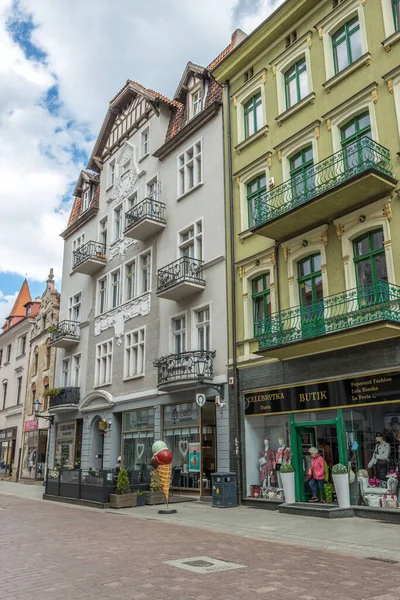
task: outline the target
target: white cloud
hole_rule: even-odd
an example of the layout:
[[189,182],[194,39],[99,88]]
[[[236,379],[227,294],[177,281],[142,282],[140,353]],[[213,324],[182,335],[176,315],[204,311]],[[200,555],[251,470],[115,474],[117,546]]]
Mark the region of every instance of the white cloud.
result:
[[10,314],[18,294],[18,291],[11,295],[4,295],[0,289],[0,326],[2,326],[4,322],[6,317]]
[[261,24],[266,18],[270,16],[273,11],[277,9],[279,5],[283,3],[286,0],[260,0],[259,6],[255,12],[248,14],[244,16],[242,21],[241,26],[246,33],[250,34],[253,30]]

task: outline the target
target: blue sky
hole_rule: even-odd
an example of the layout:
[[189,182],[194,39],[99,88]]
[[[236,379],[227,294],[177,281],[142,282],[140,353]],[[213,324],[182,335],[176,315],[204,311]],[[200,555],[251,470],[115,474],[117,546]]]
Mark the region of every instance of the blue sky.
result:
[[65,227],[72,201],[71,194],[80,170],[84,167],[107,110],[108,102],[129,78],[172,97],[188,60],[206,65],[229,43],[232,32],[239,27],[250,33],[282,0],[205,0],[200,2],[153,0],[64,0],[0,0],[0,147],[0,175],[2,183],[0,191],[0,321],[8,312],[26,274],[33,297],[42,294],[49,269],[53,267],[58,288],[60,284],[63,244],[59,234]]

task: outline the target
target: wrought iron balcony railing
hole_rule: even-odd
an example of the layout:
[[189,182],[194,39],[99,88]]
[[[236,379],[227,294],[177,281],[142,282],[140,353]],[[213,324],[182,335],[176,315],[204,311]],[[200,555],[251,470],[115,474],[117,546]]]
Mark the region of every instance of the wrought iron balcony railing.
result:
[[68,320],[63,320],[58,323],[56,331],[53,331],[51,335],[51,343],[57,342],[59,340],[64,337],[73,338],[79,341],[80,333],[80,323],[76,321]]
[[147,218],[161,222],[165,222],[166,206],[165,204],[151,198],[146,198],[126,212],[125,217],[125,230],[142,220]]
[[80,387],[66,387],[56,396],[50,397],[49,408],[56,408],[69,405],[78,405],[80,401]]
[[393,177],[389,150],[369,138],[365,137],[314,165],[275,188],[260,195],[256,199],[252,210],[253,228],[256,228],[309,201],[345,183],[354,177],[372,169],[386,176]]
[[255,322],[255,336],[259,343],[259,349],[264,350],[336,332],[343,331],[356,327],[385,320],[400,323],[400,287],[380,281],[375,285],[362,286],[324,298],[319,301],[302,306],[298,306],[265,317]]
[[90,259],[105,260],[106,258],[106,245],[100,242],[93,241],[89,241],[76,249],[73,253],[74,257],[73,266],[75,268],[86,260]]
[[205,285],[205,282],[202,278],[202,273],[203,261],[190,257],[184,256],[157,271],[157,292],[161,292],[179,283],[187,282],[201,285]]
[[213,378],[213,359],[215,356],[215,351],[203,350],[198,350],[172,354],[161,357],[154,362],[154,366],[158,367],[158,386],[163,384],[188,380],[197,380],[199,376],[197,365],[201,362],[201,371],[205,380]]

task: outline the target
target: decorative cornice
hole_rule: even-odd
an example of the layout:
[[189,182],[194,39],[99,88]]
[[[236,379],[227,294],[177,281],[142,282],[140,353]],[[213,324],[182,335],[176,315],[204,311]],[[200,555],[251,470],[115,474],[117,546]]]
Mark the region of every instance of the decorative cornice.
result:
[[94,335],[97,336],[102,332],[114,326],[114,334],[117,339],[117,346],[121,346],[125,328],[125,322],[137,316],[143,316],[150,313],[151,303],[151,294],[149,293],[134,299],[106,313],[95,318],[94,323]]

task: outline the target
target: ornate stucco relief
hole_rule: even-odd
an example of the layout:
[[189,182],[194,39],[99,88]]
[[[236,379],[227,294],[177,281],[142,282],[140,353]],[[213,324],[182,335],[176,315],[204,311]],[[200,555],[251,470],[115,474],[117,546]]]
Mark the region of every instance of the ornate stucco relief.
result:
[[110,260],[117,256],[123,258],[128,248],[132,245],[137,243],[137,241],[131,239],[125,238],[120,240],[115,243],[110,247],[108,252]]
[[117,346],[122,345],[122,337],[124,334],[126,321],[137,316],[143,316],[150,313],[151,303],[151,296],[150,293],[137,298],[136,298],[96,318],[94,322],[94,335],[97,336],[102,332],[114,326],[114,334],[117,339]]
[[[133,192],[136,183],[139,177],[139,173],[140,171],[137,159],[137,148],[129,142],[125,142],[120,151],[117,158],[117,163],[118,167],[114,189],[111,199],[119,202],[123,200]],[[124,173],[124,165],[129,162],[129,167]]]

